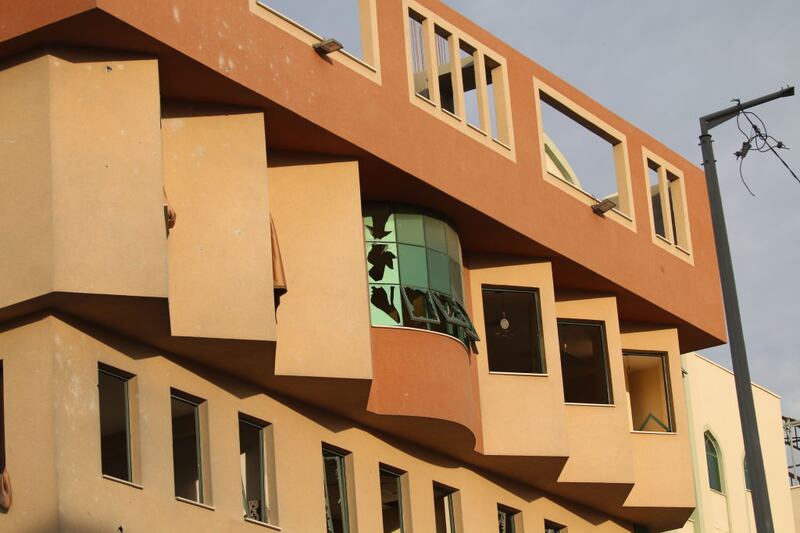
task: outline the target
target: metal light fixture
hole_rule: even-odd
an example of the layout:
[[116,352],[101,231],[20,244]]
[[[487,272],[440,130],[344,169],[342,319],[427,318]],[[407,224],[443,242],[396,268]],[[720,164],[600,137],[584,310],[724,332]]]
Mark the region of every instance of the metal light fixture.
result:
[[608,198],[597,203],[592,206],[592,210],[595,214],[603,216],[609,211],[617,207],[616,203]]
[[322,56],[326,56],[332,53],[343,49],[342,43],[335,39],[331,38],[327,38],[313,45],[315,51]]

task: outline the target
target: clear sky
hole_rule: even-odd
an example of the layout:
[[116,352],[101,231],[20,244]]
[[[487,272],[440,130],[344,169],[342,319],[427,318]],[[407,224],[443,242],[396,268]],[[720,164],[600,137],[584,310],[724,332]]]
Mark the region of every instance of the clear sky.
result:
[[[758,3],[739,0],[561,0],[548,2],[527,0],[446,0],[446,3],[626,119],[645,130],[696,164],[700,164],[698,117],[728,106],[732,98],[750,99],[790,84],[800,85],[800,0],[766,0]],[[713,131],[753,380],[781,395],[785,414],[800,418],[800,186],[772,155],[751,153],[744,162],[744,174],[757,197],[751,197],[742,184],[733,152],[739,149],[743,138],[732,121]],[[356,35],[355,0],[269,0],[265,1],[325,36]],[[800,173],[800,95],[768,104],[756,110],[772,134],[792,148],[780,153]],[[704,355],[730,368],[730,357],[726,346],[704,351]],[[358,55],[358,42],[344,44]],[[344,11],[352,15],[337,19]]]

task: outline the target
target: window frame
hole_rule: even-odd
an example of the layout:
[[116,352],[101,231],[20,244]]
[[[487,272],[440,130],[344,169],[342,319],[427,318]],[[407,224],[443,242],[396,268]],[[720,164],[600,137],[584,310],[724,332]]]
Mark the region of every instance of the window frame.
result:
[[[408,472],[380,462],[378,466],[379,480],[379,489],[380,487],[380,479],[383,474],[390,475],[396,479],[398,490],[398,498],[400,521],[400,528],[399,533],[404,533],[410,530],[411,519],[410,512],[410,502],[409,487]],[[382,525],[385,526],[382,521]]]
[[[511,99],[509,87],[507,61],[503,56],[413,0],[403,0],[404,15],[406,59],[410,103],[425,111],[512,161],[516,161]],[[473,60],[476,85],[479,121],[478,125],[468,123],[460,51],[462,42],[474,50]],[[426,67],[428,74],[428,98],[416,92],[413,73],[414,58],[408,19],[418,20],[423,26],[421,44],[425,50]],[[438,51],[436,43],[436,35],[446,39],[450,58],[450,73],[453,90],[453,112],[443,106],[440,92]],[[492,84],[494,95],[494,105],[491,109],[485,64],[488,56],[494,66],[492,72]],[[494,116],[497,124],[497,136],[493,135],[491,116]]]
[[272,424],[258,418],[239,412],[237,416],[241,455],[241,428],[243,424],[259,431],[260,463],[260,475],[262,515],[263,520],[259,520],[248,517],[248,509],[245,508],[243,500],[244,521],[274,526],[278,527],[279,523],[277,489],[275,474],[275,462],[274,429]]
[[[704,448],[706,460],[707,474],[707,481],[709,489],[721,495],[725,496],[726,492],[721,449],[717,440],[713,433],[708,429],[704,431]],[[709,443],[712,447],[714,452],[713,459],[716,465],[716,469],[718,488],[714,487],[714,480],[712,480],[712,472],[710,466],[710,462],[713,458],[709,452]]]
[[[611,371],[611,365],[608,344],[606,321],[600,320],[569,318],[556,318],[557,334],[559,337],[559,346],[561,345],[560,334],[557,329],[561,324],[585,326],[596,326],[600,327],[602,334],[602,342],[606,388],[608,401],[604,403],[578,402],[571,402],[566,399],[566,390],[564,400],[566,405],[596,406],[603,407],[614,407],[615,403]],[[564,371],[562,362],[562,385],[565,386],[564,379]],[[559,359],[561,357],[559,352]]]
[[[436,481],[432,481],[432,489],[434,509],[434,531],[436,527],[435,520],[435,513],[437,498],[441,497],[444,501],[444,508],[446,515],[445,532],[436,531],[436,533],[462,533],[463,529],[463,520],[461,511],[460,496],[460,490]],[[437,492],[445,494],[440,496]]]
[[[633,426],[633,420],[632,403],[630,397],[630,391],[628,390],[629,407],[631,414],[632,431],[635,433],[669,434],[673,434],[677,432],[675,420],[674,407],[671,382],[669,368],[669,353],[657,351],[628,349],[623,349],[622,354],[623,366],[626,361],[626,357],[652,357],[661,359],[662,381],[663,379],[667,416],[667,429],[663,432],[642,430]],[[625,367],[626,388],[628,385],[628,376],[627,367]],[[657,424],[661,425],[661,421],[654,417]]]
[[[693,265],[694,263],[690,220],[684,173],[678,168],[645,147],[642,147],[642,156],[644,176],[647,194],[647,203],[650,222],[651,240],[656,246]],[[662,218],[666,235],[662,236],[658,234],[656,230],[651,189],[652,185],[650,173],[651,168],[657,172],[659,183],[659,202],[661,206]],[[680,239],[686,242],[681,245],[675,237],[674,232],[680,233]]]
[[[344,48],[326,56],[365,77],[378,85],[382,85],[380,55],[380,48],[377,15],[377,0],[358,0],[359,6],[359,24],[361,35],[363,58],[359,58]],[[335,35],[323,36],[280,12],[280,10],[269,5],[267,0],[248,0],[251,12],[311,47],[315,44],[320,42],[326,37],[336,37]]]
[[353,466],[353,453],[340,447],[323,442],[321,446],[322,454],[322,472],[324,495],[326,527],[329,533],[333,533],[332,524],[330,520],[331,505],[327,488],[328,484],[326,465],[326,453],[336,459],[338,477],[337,482],[341,499],[340,510],[343,521],[342,533],[350,533],[352,524],[356,522],[355,507],[355,500]]
[[551,173],[547,169],[546,136],[543,125],[542,112],[542,95],[545,94],[544,101],[592,133],[602,138],[611,145],[617,179],[618,206],[605,213],[605,217],[615,221],[633,232],[637,231],[636,216],[632,184],[627,136],[566,96],[534,76],[533,81],[535,108],[538,130],[541,167],[541,174],[546,182],[555,186],[575,198],[588,207],[595,205],[599,200],[577,185]]
[[[210,469],[208,421],[208,401],[175,388],[170,387],[170,406],[172,439],[173,473],[173,486],[176,500],[212,509],[211,473]],[[193,407],[193,411],[195,427],[195,446],[197,455],[198,499],[188,498],[177,494],[176,476],[177,472],[175,462],[175,442],[173,401],[177,401]]]
[[[481,284],[481,294],[483,310],[484,326],[484,331],[487,336],[486,343],[487,363],[490,374],[505,375],[542,376],[548,376],[548,369],[544,338],[542,311],[541,292],[538,287],[518,286],[490,284]],[[533,294],[534,298],[536,313],[536,325],[538,329],[538,340],[537,345],[539,362],[541,368],[541,372],[508,372],[491,370],[491,355],[489,347],[488,334],[485,329],[486,313],[484,293],[488,291],[497,292],[506,292],[529,293]]]
[[[136,375],[105,363],[98,361],[97,369],[98,383],[98,421],[101,441],[100,466],[101,474],[104,478],[129,484],[137,487],[141,487],[140,457],[138,423],[138,380]],[[122,478],[106,473],[103,468],[102,445],[102,398],[100,388],[100,378],[102,374],[124,382],[125,405],[124,410],[126,418],[125,422],[126,436],[126,460],[127,478]]]
[[[497,502],[498,524],[499,533],[524,533],[524,528],[522,520],[522,512],[519,510]],[[510,529],[500,530],[500,514],[505,514],[507,518],[507,523],[510,523]]]

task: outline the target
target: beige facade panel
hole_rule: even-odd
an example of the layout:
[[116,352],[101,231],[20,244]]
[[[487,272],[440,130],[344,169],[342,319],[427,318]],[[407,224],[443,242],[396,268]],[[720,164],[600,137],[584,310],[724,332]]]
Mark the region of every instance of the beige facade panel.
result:
[[[16,495],[12,512],[0,515],[0,528],[4,531],[113,531],[122,526],[125,531],[226,531],[247,533],[260,525],[244,522],[237,421],[239,412],[272,423],[274,443],[274,462],[280,530],[293,533],[325,531],[322,442],[352,452],[352,468],[348,468],[355,519],[351,531],[371,533],[382,530],[378,468],[380,462],[408,473],[409,531],[430,532],[434,522],[433,481],[458,489],[464,533],[484,533],[497,529],[497,503],[521,510],[526,531],[541,531],[545,518],[562,524],[576,532],[620,533],[632,531],[632,527],[575,504],[551,498],[533,489],[489,476],[445,457],[406,443],[394,442],[346,420],[324,414],[318,410],[276,400],[262,391],[221,375],[178,364],[147,348],[119,339],[99,330],[79,329],[50,316],[32,324],[0,333],[0,357],[3,361],[7,397],[6,414],[8,465]],[[137,376],[138,438],[141,448],[141,482],[138,487],[102,477],[97,382],[98,361]],[[177,500],[174,493],[170,408],[171,387],[206,400],[209,432],[208,458],[213,506],[199,506]]]
[[2,208],[3,227],[10,229],[1,236],[5,260],[0,260],[0,272],[9,284],[2,297],[2,304],[9,304],[54,291],[156,297],[166,296],[166,239],[163,211],[160,132],[159,128],[160,104],[157,61],[103,53],[61,51],[28,59],[0,71],[0,125],[0,157],[4,163],[0,172],[0,184],[5,190]]
[[168,238],[170,323],[173,336],[218,338],[251,340],[276,340],[274,306],[269,208],[263,114],[213,109],[176,109],[168,109],[162,122],[165,186],[170,205],[177,213],[177,221]]
[[793,511],[795,523],[795,529],[796,533],[800,533],[800,485],[791,488],[790,493],[791,495]]
[[635,391],[626,386],[625,397],[619,399],[633,405],[631,400],[635,392],[656,395],[648,404],[662,406],[668,411],[661,420],[670,425],[671,431],[660,432],[643,430],[630,426],[636,482],[625,503],[629,507],[670,507],[692,509],[695,504],[693,489],[692,464],[688,424],[685,405],[677,330],[673,329],[654,330],[642,328],[628,328],[622,331],[621,341],[624,353],[640,352],[664,355],[666,366],[666,397],[664,397],[665,383],[647,375],[647,391]]
[[[275,368],[276,375],[372,379],[370,327],[358,163],[319,156],[270,152],[268,172],[272,202],[271,209],[279,239],[289,293],[282,297],[278,315],[278,341]],[[330,356],[331,347],[343,347],[334,358]]]
[[598,321],[605,324],[608,380],[613,401],[610,405],[567,404],[565,417],[570,455],[558,482],[634,483],[633,445],[630,436],[630,422],[629,411],[625,396],[625,382],[619,324],[615,297],[598,297],[587,294],[573,293],[556,295],[555,309],[559,319]]
[[546,262],[505,261],[478,256],[468,258],[469,278],[468,292],[471,296],[472,319],[480,337],[486,339],[482,291],[484,285],[538,289],[541,306],[541,318],[546,374],[518,375],[491,373],[489,369],[486,342],[481,343],[482,352],[477,358],[483,428],[484,452],[488,455],[516,455],[565,457],[569,454],[563,389],[559,358],[558,332],[556,326],[556,310],[551,265]]
[[53,291],[53,231],[50,121],[48,104],[50,95],[49,83],[50,58],[45,56],[20,63],[0,66],[0,173],[0,250],[0,308]]

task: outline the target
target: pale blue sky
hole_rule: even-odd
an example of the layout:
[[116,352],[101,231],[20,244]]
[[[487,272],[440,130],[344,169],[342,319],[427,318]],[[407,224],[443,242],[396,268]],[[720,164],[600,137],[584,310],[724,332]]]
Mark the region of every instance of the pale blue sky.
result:
[[[800,3],[796,0],[768,0],[759,3],[740,0],[674,0],[667,2],[632,0],[560,0],[556,2],[534,2],[530,0],[447,0],[449,5],[697,164],[702,162],[697,144],[699,116],[727,106],[732,98],[749,99],[794,83],[800,86],[800,31]],[[751,198],[740,181],[733,152],[741,146],[742,137],[732,122],[713,131],[753,379],[782,396],[785,414],[800,418],[800,221],[800,186],[771,155],[753,153],[745,160],[745,174],[757,197]],[[355,34],[355,21],[332,17],[326,7],[344,7],[354,13],[355,0],[266,1],[292,11],[290,15],[324,36],[336,36],[358,54],[358,45],[346,36]],[[757,110],[772,134],[794,149],[781,153],[800,171],[800,96],[771,103]],[[724,347],[704,351],[704,355],[730,367],[729,351]]]

